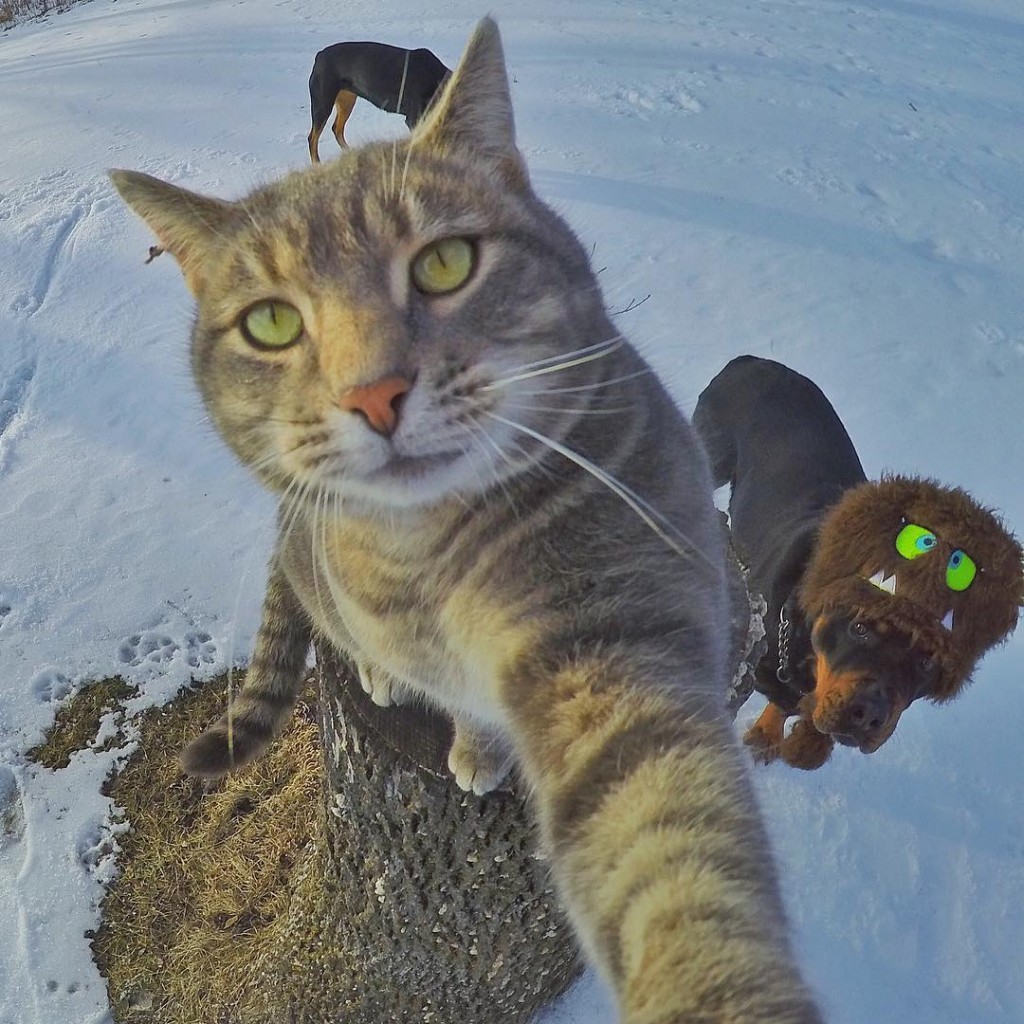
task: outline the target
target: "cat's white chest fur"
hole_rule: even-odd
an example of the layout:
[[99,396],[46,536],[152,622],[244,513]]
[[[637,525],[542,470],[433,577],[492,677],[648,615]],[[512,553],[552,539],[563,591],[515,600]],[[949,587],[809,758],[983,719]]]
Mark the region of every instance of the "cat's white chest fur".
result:
[[495,666],[486,659],[476,656],[441,622],[436,608],[424,607],[414,612],[380,615],[369,613],[357,599],[347,598],[342,587],[336,603],[337,626],[344,627],[332,637],[341,645],[348,638],[353,657],[378,668],[406,687],[436,703],[452,714],[460,713],[484,721],[493,721],[498,711],[494,696],[496,689]]
[[[397,572],[394,558],[389,559],[386,570],[375,565],[372,548],[329,544],[306,569],[289,575],[292,586],[319,630],[361,667],[364,687],[381,703],[400,698],[401,687],[414,692],[452,715],[501,729],[504,717],[497,699],[501,670],[510,654],[507,610],[499,597],[467,581],[451,586],[434,585],[430,567],[410,565],[406,573]],[[389,695],[389,678],[400,685]]]

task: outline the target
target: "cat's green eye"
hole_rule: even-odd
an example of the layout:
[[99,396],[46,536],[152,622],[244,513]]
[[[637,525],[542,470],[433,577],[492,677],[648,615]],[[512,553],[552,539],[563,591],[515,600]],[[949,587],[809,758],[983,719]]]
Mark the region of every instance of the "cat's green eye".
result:
[[977,566],[971,557],[961,549],[956,549],[952,553],[946,567],[946,583],[948,588],[957,592],[961,592],[969,588],[973,582],[977,573]]
[[241,329],[248,342],[256,347],[279,349],[290,345],[298,339],[303,330],[303,320],[298,310],[288,303],[278,300],[264,300],[250,307],[244,314],[241,320]]
[[902,528],[897,536],[895,543],[898,553],[904,558],[910,560],[918,558],[932,550],[937,542],[936,535],[931,531],[921,526],[914,524],[907,524]]
[[442,295],[455,291],[469,279],[474,269],[476,258],[475,246],[467,238],[451,237],[442,239],[427,246],[418,253],[412,263],[411,272],[414,285],[421,292],[431,295]]

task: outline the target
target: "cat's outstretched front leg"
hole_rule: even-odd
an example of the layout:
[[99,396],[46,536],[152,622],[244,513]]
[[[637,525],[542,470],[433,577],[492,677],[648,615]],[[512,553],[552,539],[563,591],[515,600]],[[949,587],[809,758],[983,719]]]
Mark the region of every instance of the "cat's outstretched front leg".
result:
[[555,880],[582,944],[616,994],[624,1024],[822,1024],[812,996],[801,979],[791,952],[769,846],[724,705],[725,688],[702,687],[695,668],[681,664],[650,677],[656,657],[642,650],[637,657],[598,656],[563,667],[552,676],[542,664],[516,672],[503,697],[513,728],[518,763],[532,791]]
[[497,788],[506,777],[512,765],[512,752],[507,739],[501,733],[485,730],[462,719],[456,719],[454,740],[448,756],[448,766],[455,778],[456,784],[464,791],[482,795]]
[[223,716],[183,750],[180,759],[183,769],[191,776],[217,778],[253,760],[261,755],[289,718],[302,683],[311,636],[310,622],[280,569],[272,562],[255,648],[244,685]]

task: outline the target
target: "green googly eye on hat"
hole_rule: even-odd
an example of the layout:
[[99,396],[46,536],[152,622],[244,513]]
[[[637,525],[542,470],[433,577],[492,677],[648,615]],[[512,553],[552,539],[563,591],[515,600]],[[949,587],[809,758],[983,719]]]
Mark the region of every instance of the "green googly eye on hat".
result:
[[933,532],[917,524],[906,524],[898,533],[895,544],[898,552],[903,558],[910,560],[918,558],[932,550],[937,542],[937,537]]
[[948,588],[957,592],[965,591],[972,585],[977,573],[977,566],[971,557],[961,549],[957,549],[952,552],[946,567],[946,583]]

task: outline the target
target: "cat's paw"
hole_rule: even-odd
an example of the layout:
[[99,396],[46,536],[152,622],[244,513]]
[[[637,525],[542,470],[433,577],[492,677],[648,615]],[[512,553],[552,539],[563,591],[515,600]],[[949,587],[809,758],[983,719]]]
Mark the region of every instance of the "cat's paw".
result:
[[400,698],[400,685],[386,672],[370,663],[358,662],[356,666],[361,686],[364,692],[368,694],[373,704],[382,707],[388,707],[402,702]]
[[504,741],[491,735],[487,735],[457,724],[453,742],[448,758],[448,765],[458,787],[467,792],[482,795],[496,789],[506,777],[511,767],[512,759]]
[[254,760],[261,755],[268,745],[270,737],[259,736],[236,720],[229,731],[226,718],[222,718],[185,747],[179,755],[179,763],[184,772],[193,777],[212,780],[220,778]]

